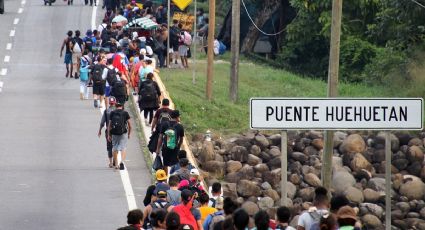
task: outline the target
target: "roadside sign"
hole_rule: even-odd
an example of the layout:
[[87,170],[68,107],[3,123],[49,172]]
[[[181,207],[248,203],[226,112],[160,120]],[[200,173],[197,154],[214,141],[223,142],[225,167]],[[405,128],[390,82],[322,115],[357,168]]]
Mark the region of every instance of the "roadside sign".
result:
[[195,20],[195,16],[189,13],[175,12],[173,15],[172,19],[177,21],[183,25],[182,29],[191,32],[193,29],[193,25]]
[[305,129],[328,130],[423,130],[423,98],[251,98],[250,103],[250,129],[272,129],[287,130],[294,129],[301,130]]
[[179,9],[183,11],[184,10],[185,10],[188,5],[193,1],[191,0],[173,0],[173,2]]

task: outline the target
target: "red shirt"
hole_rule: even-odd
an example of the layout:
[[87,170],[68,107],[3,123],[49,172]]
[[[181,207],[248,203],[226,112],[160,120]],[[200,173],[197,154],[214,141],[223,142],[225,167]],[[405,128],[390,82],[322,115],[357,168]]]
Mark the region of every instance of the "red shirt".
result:
[[172,211],[176,212],[180,217],[180,223],[183,224],[188,224],[192,226],[194,230],[198,230],[198,226],[194,216],[193,215],[190,210],[190,207],[187,206],[183,204],[180,204],[175,207],[174,207]]

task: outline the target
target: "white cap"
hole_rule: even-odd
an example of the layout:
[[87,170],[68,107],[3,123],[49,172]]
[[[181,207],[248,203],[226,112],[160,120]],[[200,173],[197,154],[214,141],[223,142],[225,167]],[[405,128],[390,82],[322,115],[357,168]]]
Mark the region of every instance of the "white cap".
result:
[[147,55],[153,55],[153,51],[151,47],[150,46],[146,46],[146,49]]
[[132,34],[132,38],[134,39],[138,38],[138,34],[135,30]]
[[140,54],[146,55],[147,52],[145,48],[141,48],[143,49],[140,49]]
[[193,168],[192,170],[191,168],[190,175],[192,175],[199,176],[200,174],[199,170],[195,168]]

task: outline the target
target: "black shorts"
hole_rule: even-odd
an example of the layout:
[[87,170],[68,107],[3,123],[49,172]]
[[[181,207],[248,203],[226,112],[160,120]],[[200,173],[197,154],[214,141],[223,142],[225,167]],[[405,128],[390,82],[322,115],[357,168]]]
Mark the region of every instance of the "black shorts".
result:
[[105,93],[105,84],[101,84],[95,83],[93,85],[93,94],[96,95],[104,95]]
[[174,52],[178,52],[178,48],[179,46],[178,42],[172,42],[170,45]]

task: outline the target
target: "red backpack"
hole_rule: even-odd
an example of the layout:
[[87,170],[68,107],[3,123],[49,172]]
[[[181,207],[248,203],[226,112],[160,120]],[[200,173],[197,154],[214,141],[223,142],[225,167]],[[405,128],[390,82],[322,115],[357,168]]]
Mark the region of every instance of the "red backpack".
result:
[[188,207],[183,204],[180,204],[173,208],[173,212],[177,213],[180,217],[180,223],[183,224],[187,224],[192,226],[194,230],[198,230],[197,222],[196,222],[195,218]]

